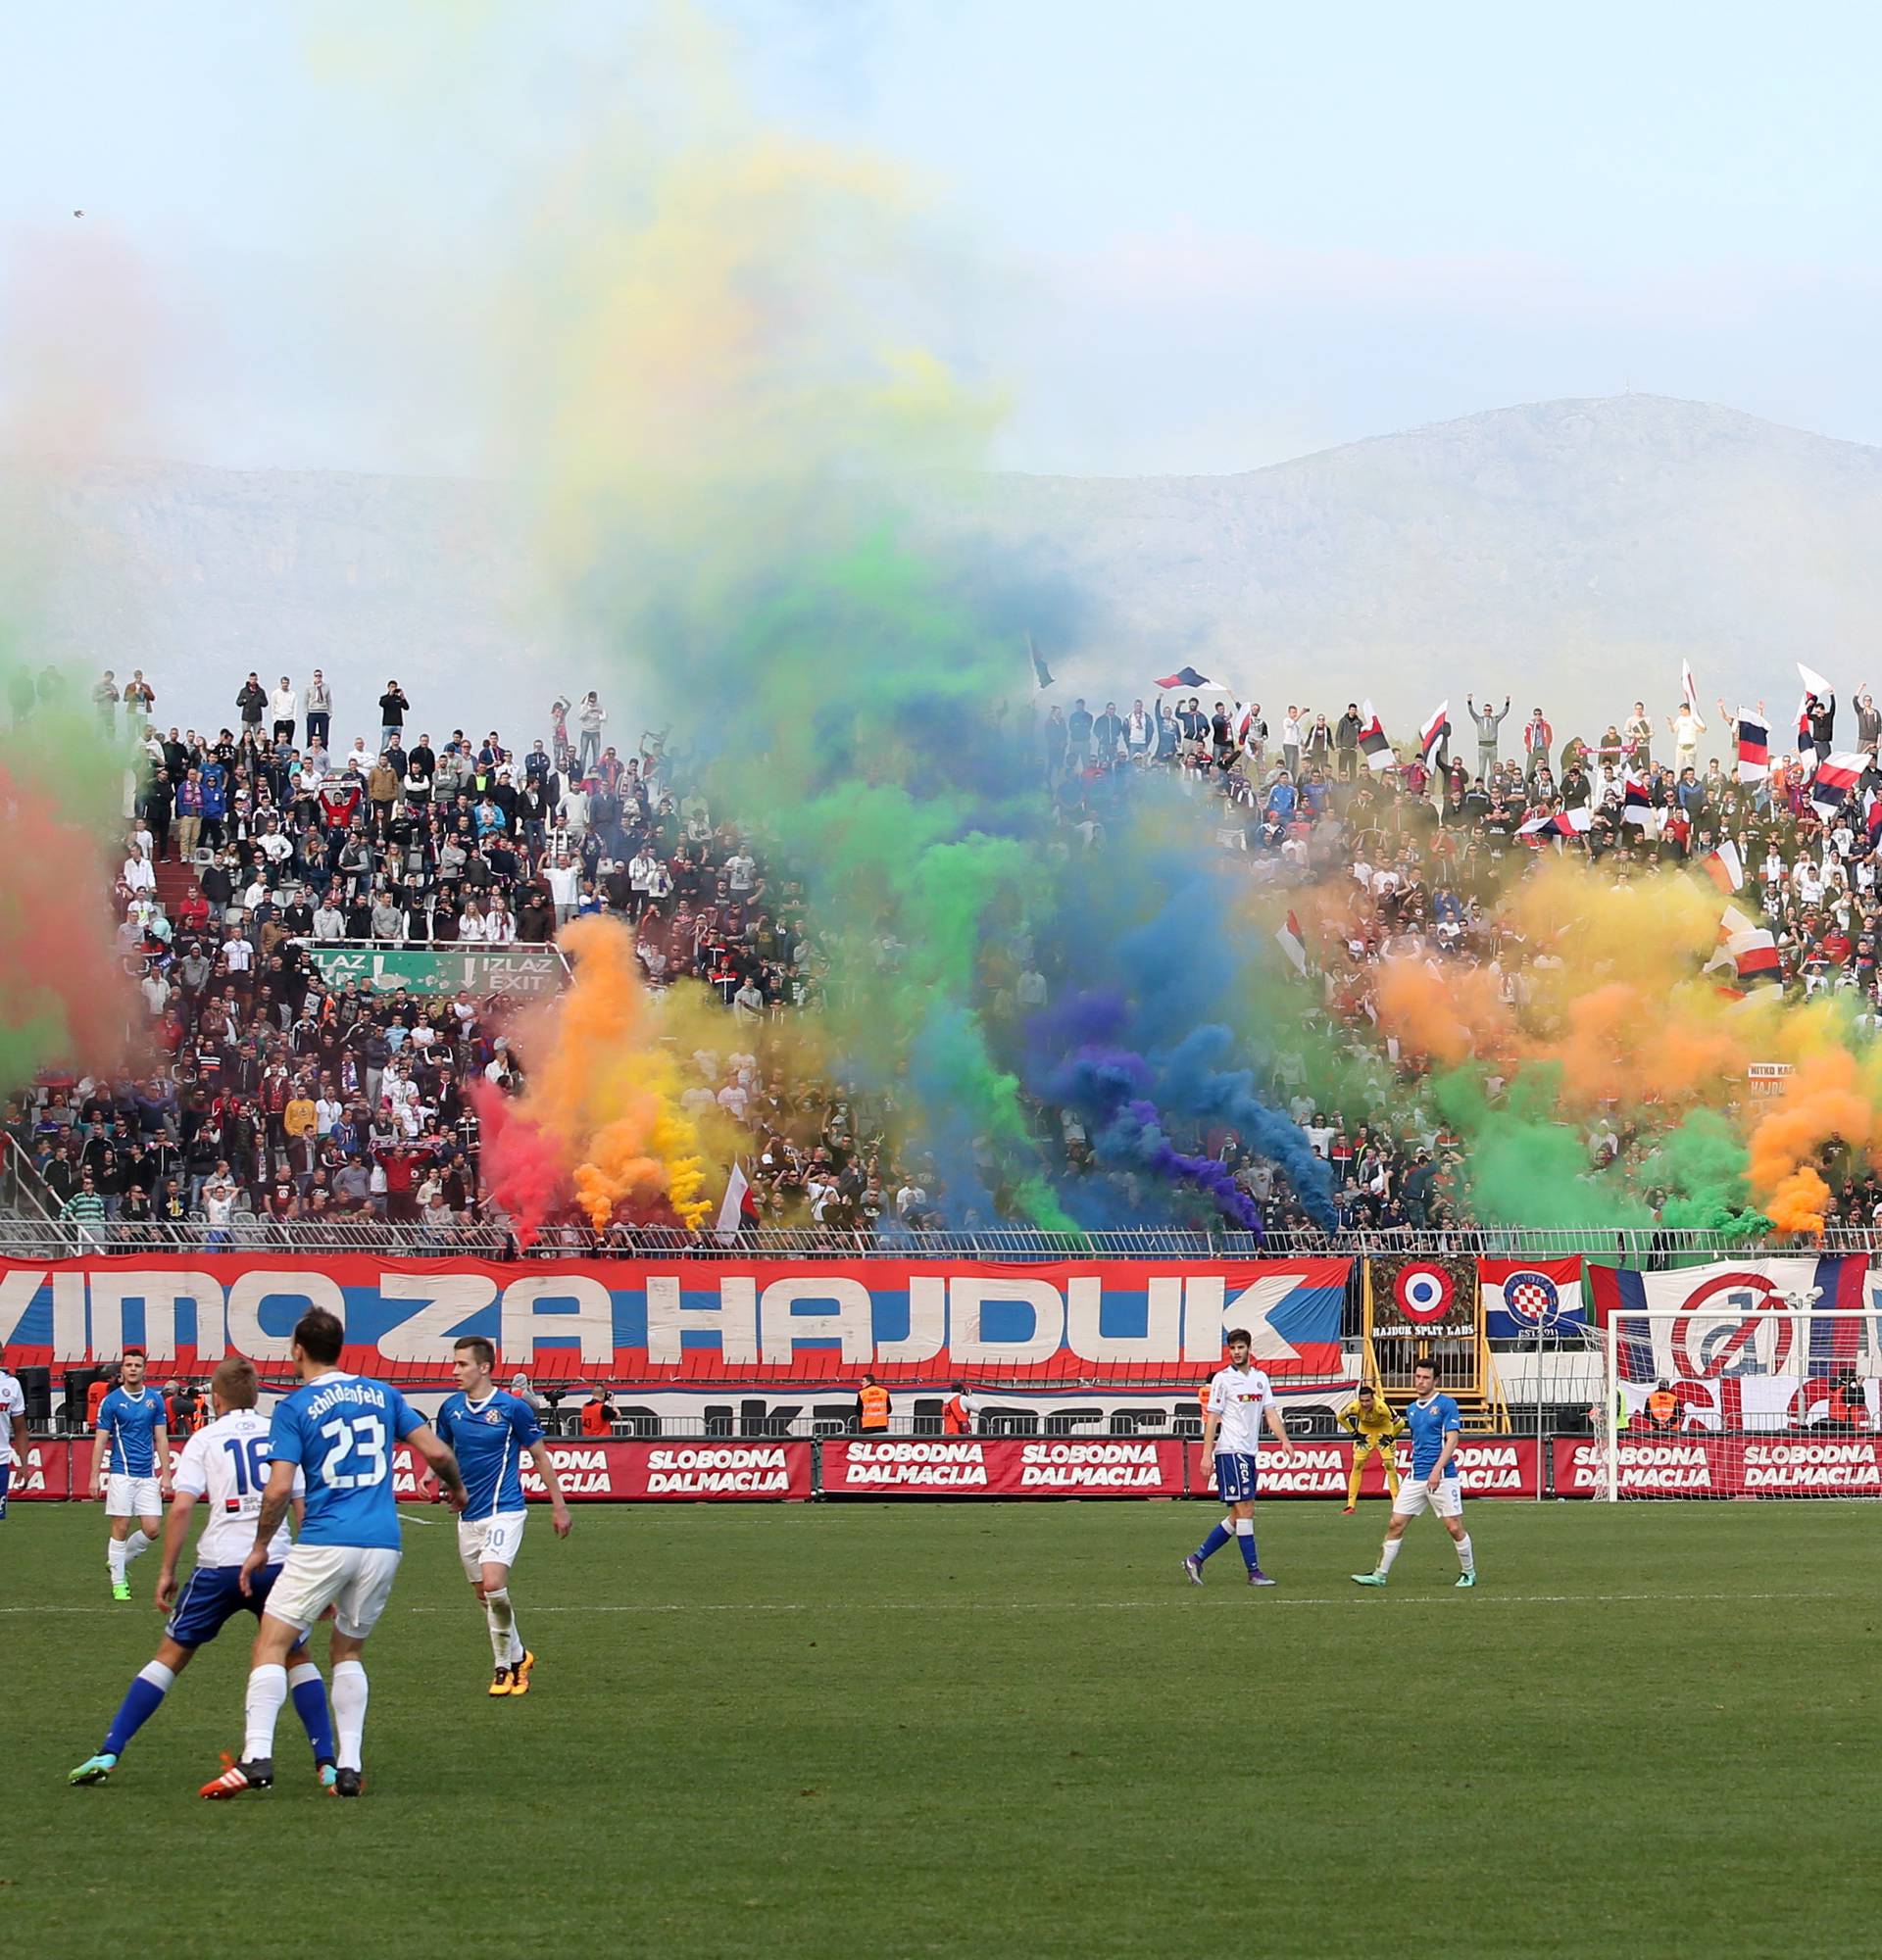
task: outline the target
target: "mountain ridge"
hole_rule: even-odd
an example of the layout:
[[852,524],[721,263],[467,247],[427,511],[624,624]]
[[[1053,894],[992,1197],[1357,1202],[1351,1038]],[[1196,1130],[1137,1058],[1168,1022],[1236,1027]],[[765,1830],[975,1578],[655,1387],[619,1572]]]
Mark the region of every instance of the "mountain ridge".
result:
[[[1675,703],[1679,660],[1691,660],[1703,694],[1781,700],[1800,656],[1853,692],[1882,621],[1882,449],[1777,424],[1723,406],[1631,394],[1524,403],[1366,438],[1233,474],[1082,478],[1010,471],[914,486],[916,507],[946,533],[972,531],[1046,567],[1078,602],[1038,635],[1065,689],[1130,698],[1186,660],[1275,710],[1290,699],[1331,709],[1370,692],[1393,727],[1466,690],[1535,694],[1557,722],[1614,717],[1643,693],[1657,713]],[[552,690],[628,684],[555,643],[535,597],[521,499],[498,481],[344,471],[242,470],[144,459],[96,464],[56,480],[12,478],[9,501],[38,573],[35,624],[53,655],[152,675],[163,719],[224,720],[247,668],[297,679],[322,663],[340,696],[341,725],[397,671],[423,720],[472,712],[461,675],[477,674],[496,720],[536,733]]]

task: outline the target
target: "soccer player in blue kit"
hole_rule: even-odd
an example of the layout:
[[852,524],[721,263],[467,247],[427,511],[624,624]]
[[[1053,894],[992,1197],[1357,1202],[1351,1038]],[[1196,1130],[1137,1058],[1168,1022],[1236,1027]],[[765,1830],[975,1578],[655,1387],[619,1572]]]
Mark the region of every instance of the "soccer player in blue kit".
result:
[[[146,1356],[140,1348],[129,1348],[122,1355],[120,1384],[103,1397],[98,1410],[92,1468],[92,1485],[104,1498],[109,1523],[108,1563],[113,1598],[122,1602],[131,1599],[126,1567],[160,1535],[163,1504],[169,1497],[170,1457],[166,1408],[163,1395],[145,1382]],[[131,1534],[132,1519],[141,1527]]]
[[488,1694],[493,1697],[526,1694],[535,1658],[521,1641],[509,1589],[510,1569],[519,1551],[527,1516],[519,1469],[522,1455],[529,1455],[550,1496],[553,1526],[558,1538],[567,1538],[572,1524],[554,1462],[531,1405],[493,1385],[494,1346],[483,1337],[467,1337],[454,1344],[454,1368],[460,1389],[442,1404],[435,1424],[439,1437],[458,1457],[468,1495],[457,1524],[462,1565],[485,1615],[496,1664]]
[[[291,1542],[284,1524],[271,1542],[269,1563],[246,1592],[241,1584],[241,1562],[251,1546],[268,1474],[269,1422],[256,1411],[260,1389],[252,1361],[232,1356],[219,1364],[210,1387],[216,1419],[190,1437],[176,1457],[173,1499],[166,1521],[156,1601],[170,1615],[156,1654],[134,1677],[98,1752],[70,1773],[70,1784],[98,1785],[109,1779],[133,1736],[161,1706],[171,1687],[202,1646],[213,1641],[229,1620],[247,1611],[259,1617]],[[334,1783],[333,1750],[324,1687],[303,1644],[287,1654],[288,1690],[313,1748],[318,1775],[323,1788]],[[178,1592],[176,1567],[197,1499],[206,1499],[209,1516],[197,1546],[195,1565]],[[298,1514],[302,1488],[297,1480],[292,1494]]]
[[1414,1399],[1405,1412],[1412,1437],[1412,1468],[1394,1499],[1392,1516],[1377,1568],[1370,1574],[1351,1576],[1358,1585],[1382,1589],[1399,1551],[1403,1533],[1412,1517],[1429,1507],[1444,1521],[1456,1544],[1461,1568],[1457,1587],[1470,1589],[1476,1584],[1473,1547],[1461,1518],[1461,1493],[1456,1457],[1461,1432],[1461,1416],[1455,1398],[1437,1392],[1435,1367],[1428,1361],[1418,1361],[1413,1368]]
[[302,1385],[275,1405],[270,1432],[270,1471],[251,1547],[241,1565],[241,1587],[249,1592],[265,1568],[300,1472],[306,1485],[304,1523],[265,1601],[245,1697],[246,1726],[242,1756],[199,1791],[205,1798],[224,1798],[272,1787],[274,1726],[289,1692],[288,1656],[331,1605],[330,1702],[336,1737],[334,1795],[357,1798],[364,1789],[361,1748],[370,1690],[362,1654],[388,1599],[400,1557],[400,1527],[393,1485],[393,1445],[404,1440],[432,1467],[453,1509],[462,1509],[466,1493],[453,1453],[395,1388],[338,1369],[345,1332],[337,1315],[315,1307],[296,1323],[290,1348]]

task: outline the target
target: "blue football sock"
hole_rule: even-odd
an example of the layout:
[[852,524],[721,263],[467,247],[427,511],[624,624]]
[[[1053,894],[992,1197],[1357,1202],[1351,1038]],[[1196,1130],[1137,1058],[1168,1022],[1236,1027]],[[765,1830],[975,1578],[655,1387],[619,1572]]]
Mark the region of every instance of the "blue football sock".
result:
[[289,1671],[290,1693],[297,1714],[307,1734],[317,1762],[331,1762],[335,1756],[325,1686],[316,1666],[310,1662],[302,1662]]
[[1195,1554],[1199,1561],[1206,1561],[1215,1552],[1229,1543],[1230,1533],[1218,1522]]
[[109,1731],[101,1753],[122,1756],[131,1739],[162,1703],[174,1676],[171,1669],[152,1661],[134,1678]]
[[0,1464],[0,1521],[4,1521],[7,1515],[7,1502],[12,1471],[11,1461]]
[[1237,1533],[1237,1541],[1247,1569],[1252,1572],[1258,1569],[1258,1563],[1256,1538],[1251,1530],[1245,1533]]

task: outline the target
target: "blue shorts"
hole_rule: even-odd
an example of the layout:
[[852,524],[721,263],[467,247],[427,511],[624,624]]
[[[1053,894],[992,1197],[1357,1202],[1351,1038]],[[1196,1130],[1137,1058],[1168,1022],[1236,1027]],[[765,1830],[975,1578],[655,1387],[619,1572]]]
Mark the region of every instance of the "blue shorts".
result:
[[264,1566],[254,1577],[252,1593],[245,1595],[240,1587],[239,1566],[195,1567],[185,1581],[165,1629],[167,1637],[180,1646],[195,1648],[212,1642],[229,1620],[246,1611],[259,1617],[271,1590],[282,1567],[278,1562]]
[[1257,1458],[1253,1453],[1217,1452],[1214,1461],[1219,1496],[1224,1503],[1252,1502],[1256,1497],[1257,1480]]

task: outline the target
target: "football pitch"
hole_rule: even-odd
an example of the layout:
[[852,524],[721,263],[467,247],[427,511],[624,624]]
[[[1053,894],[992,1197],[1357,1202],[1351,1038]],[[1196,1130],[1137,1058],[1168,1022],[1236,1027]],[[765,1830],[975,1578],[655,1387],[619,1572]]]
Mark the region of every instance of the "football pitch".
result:
[[488,1698],[489,1643],[459,1573],[444,1512],[411,1512],[394,1602],[373,1642],[365,1800],[322,1796],[291,1710],[282,1714],[273,1791],[213,1806],[193,1794],[239,1740],[247,1641],[237,1625],[202,1653],[103,1788],[66,1788],[158,1639],[154,1550],[132,1567],[135,1605],[109,1601],[97,1506],[18,1504],[0,1531],[1,1941],[9,1954],[514,1954],[526,1950],[740,1956],[883,1954],[1725,1955],[1864,1949],[1871,1944],[1881,1507],[1845,1502],[1597,1505],[1480,1502],[1468,1511],[1483,1583],[1457,1592],[1455,1554],[1435,1519],[1414,1521],[1388,1592],[1360,1592],[1387,1517],[1382,1506],[1266,1505],[1259,1517],[1263,1562],[1282,1585],[1251,1592],[1231,1548],[1191,1589],[1178,1568],[1218,1512],[1196,1502],[581,1507],[566,1544],[536,1516],[516,1573],[520,1625],[540,1661],[526,1698]]

